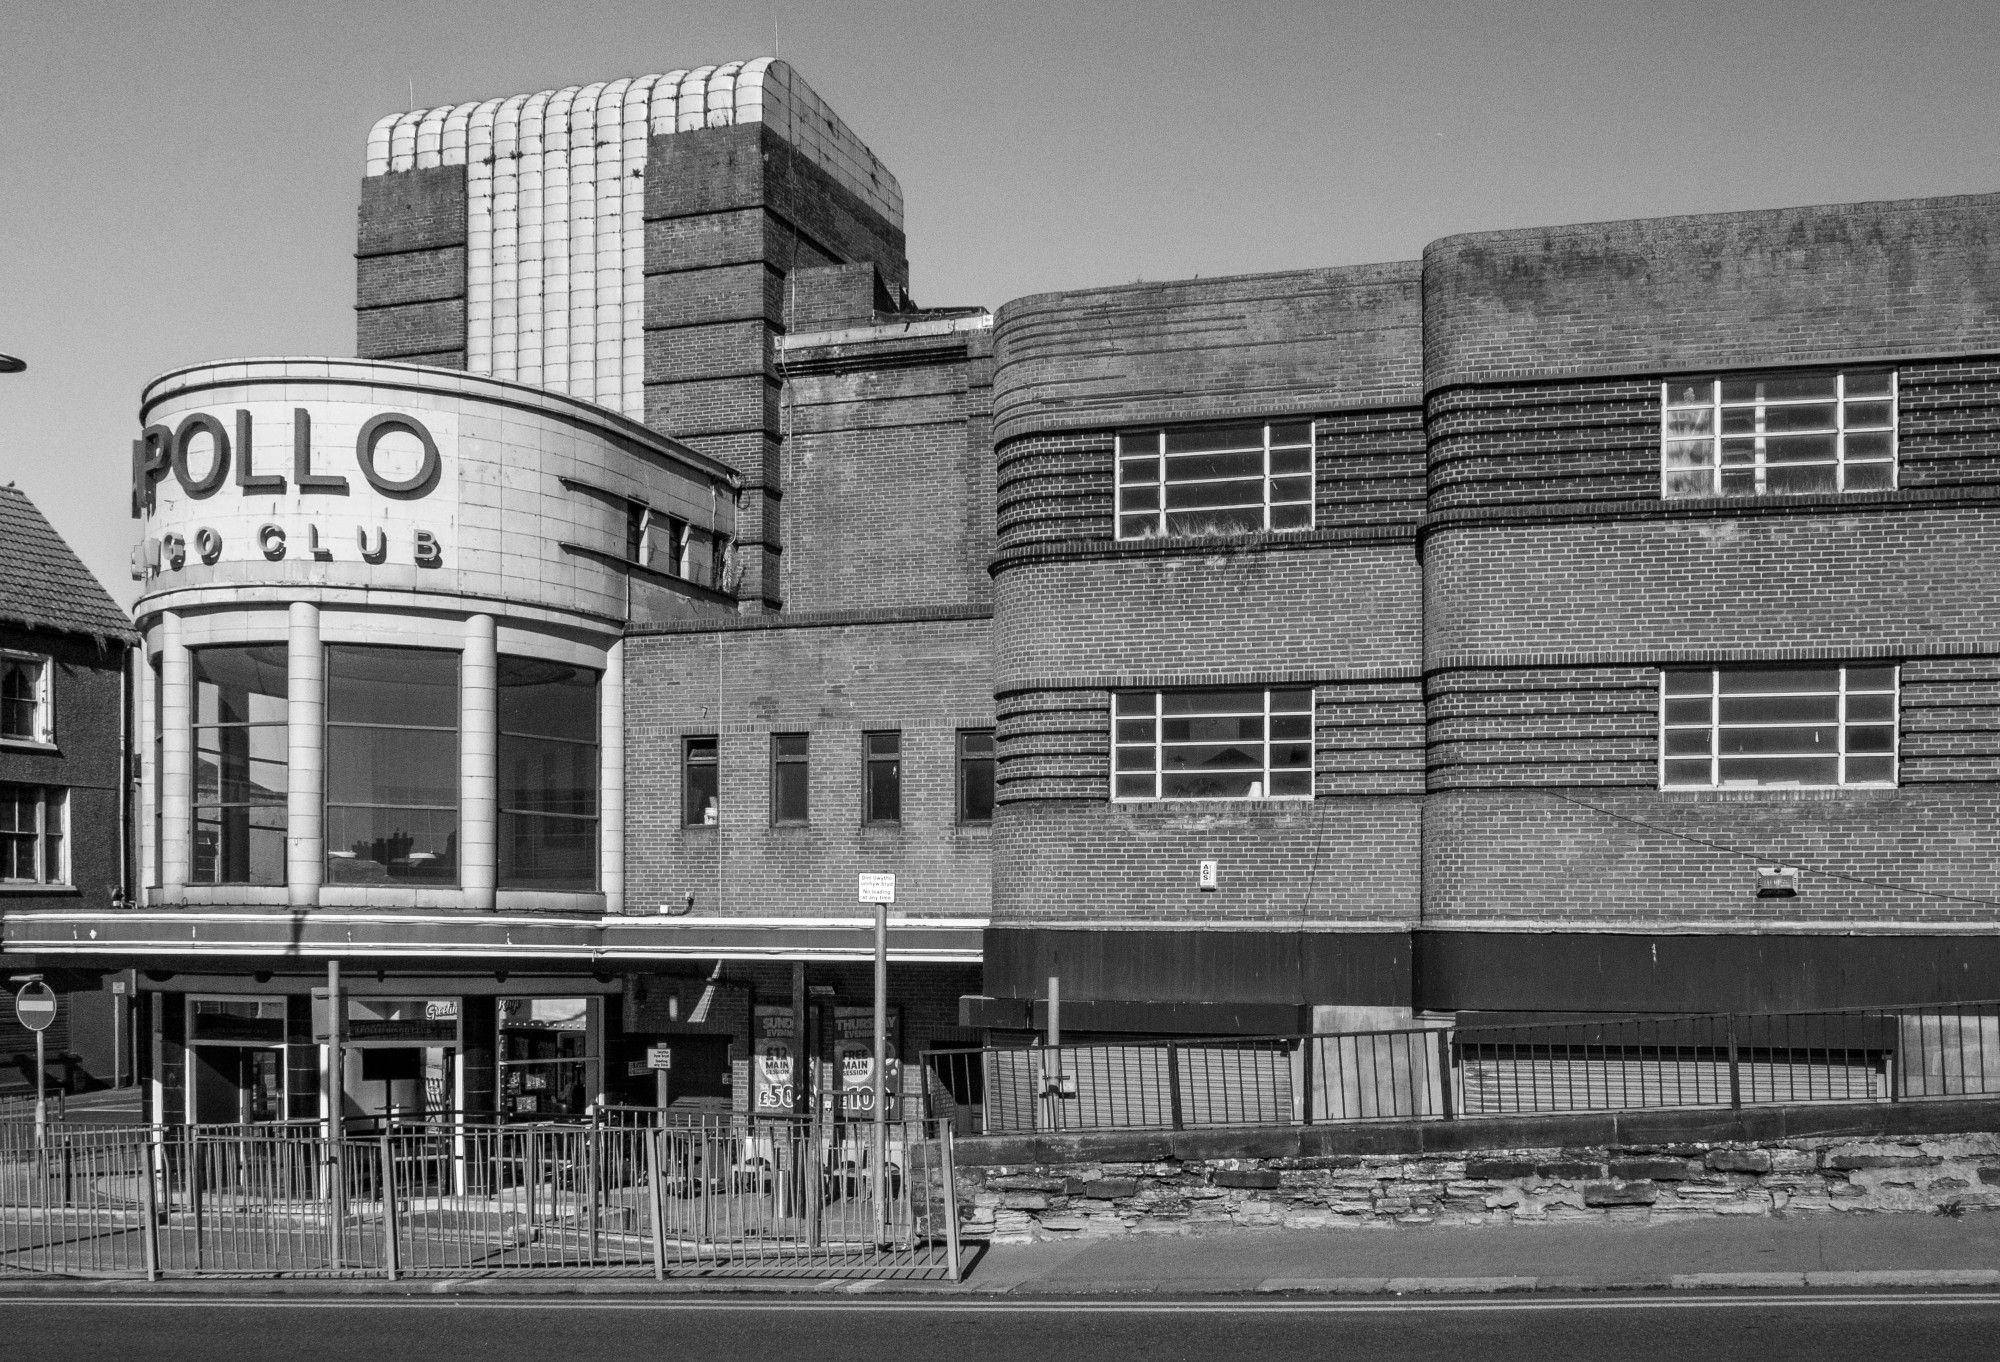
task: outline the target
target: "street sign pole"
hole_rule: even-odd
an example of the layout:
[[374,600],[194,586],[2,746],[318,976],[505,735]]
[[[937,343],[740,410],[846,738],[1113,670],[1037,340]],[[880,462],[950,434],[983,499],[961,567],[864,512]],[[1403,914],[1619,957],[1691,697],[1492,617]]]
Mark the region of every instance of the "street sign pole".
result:
[[35,1034],[35,1135],[37,1150],[45,1148],[47,1135],[45,1030],[54,1021],[57,1011],[56,996],[39,974],[13,976],[13,980],[22,984],[16,998],[15,1009],[18,1023]]
[[873,1080],[872,1184],[875,1190],[875,1237],[878,1248],[887,1246],[890,1203],[887,1171],[887,1112],[888,1090],[886,1074],[887,1046],[887,908],[895,899],[895,878],[893,874],[863,874],[859,878],[859,900],[874,904]]
[[877,1245],[886,1245],[890,1207],[887,1168],[887,1088],[886,1071],[887,903],[878,901],[875,906],[874,941],[873,1071],[874,1087],[873,1157],[877,1190]]

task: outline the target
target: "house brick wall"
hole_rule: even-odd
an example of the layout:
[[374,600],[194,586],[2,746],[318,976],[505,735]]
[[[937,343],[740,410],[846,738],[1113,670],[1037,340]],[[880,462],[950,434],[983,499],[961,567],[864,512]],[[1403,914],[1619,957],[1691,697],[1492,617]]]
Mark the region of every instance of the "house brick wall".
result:
[[[841,916],[855,912],[855,874],[862,869],[897,873],[899,912],[986,915],[989,904],[991,830],[956,822],[956,731],[992,727],[988,622],[982,617],[816,626],[773,620],[774,627],[632,636],[626,645],[627,843],[631,903],[677,902],[693,889],[696,914]],[[888,826],[862,824],[862,734],[882,729],[902,733],[902,822]],[[810,734],[810,824],[773,827],[770,812],[770,734]],[[719,738],[719,818],[716,827],[683,827],[681,761],[686,736]]]
[[358,216],[356,263],[357,357],[369,359],[395,359],[450,368],[465,368],[467,199],[465,167],[448,166],[375,175],[363,179]]
[[1576,373],[1684,371],[1707,366],[1748,367],[1882,355],[1936,355],[2000,350],[2000,276],[1990,266],[2000,242],[2000,195],[1986,194],[1535,228],[1461,235],[1434,241],[1423,252],[1424,381],[1427,392],[1460,383]]

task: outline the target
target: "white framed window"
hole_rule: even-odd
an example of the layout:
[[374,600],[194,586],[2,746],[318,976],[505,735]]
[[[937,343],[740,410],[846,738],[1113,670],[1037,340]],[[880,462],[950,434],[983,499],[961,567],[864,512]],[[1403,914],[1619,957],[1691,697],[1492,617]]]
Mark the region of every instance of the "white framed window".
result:
[[1661,676],[1660,781],[1662,788],[1835,787],[1891,787],[1897,781],[1898,713],[1898,670],[1892,665],[1838,667],[1745,667],[1665,670]]
[[1228,689],[1122,691],[1114,694],[1114,801],[1209,799],[1311,798],[1313,794],[1313,691],[1308,688],[1236,688]]
[[51,659],[43,655],[0,651],[0,740],[37,743],[53,743],[53,709],[50,695]]
[[1137,540],[1168,536],[1228,535],[1273,530],[1305,530],[1313,527],[1314,471],[1314,424],[1308,420],[1125,431],[1117,435],[1116,523],[1118,540]]
[[63,788],[0,783],[0,885],[66,885],[70,884],[68,791]]
[[1662,497],[1754,496],[1891,490],[1896,486],[1897,376],[1893,370],[1872,369],[1684,378],[1662,383]]

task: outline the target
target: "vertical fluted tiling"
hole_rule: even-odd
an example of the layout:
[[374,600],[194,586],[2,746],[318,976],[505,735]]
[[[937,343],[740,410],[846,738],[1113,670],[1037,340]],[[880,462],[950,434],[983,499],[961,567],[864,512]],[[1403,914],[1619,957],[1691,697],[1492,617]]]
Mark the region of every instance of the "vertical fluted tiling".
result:
[[324,871],[325,687],[318,606],[298,601],[289,606],[287,664],[288,793],[287,804],[287,879],[290,903],[296,908],[317,907]]
[[599,690],[599,875],[607,915],[624,912],[624,756],[623,729],[623,640],[610,644]]
[[497,859],[497,647],[495,619],[489,615],[473,615],[466,623],[460,682],[460,879],[467,907],[490,911],[496,907]]
[[168,892],[186,888],[191,876],[191,816],[192,752],[191,713],[193,701],[190,654],[183,640],[182,619],[178,611],[166,611],[162,617],[162,703],[161,707],[162,745],[159,796],[161,803],[161,884]]

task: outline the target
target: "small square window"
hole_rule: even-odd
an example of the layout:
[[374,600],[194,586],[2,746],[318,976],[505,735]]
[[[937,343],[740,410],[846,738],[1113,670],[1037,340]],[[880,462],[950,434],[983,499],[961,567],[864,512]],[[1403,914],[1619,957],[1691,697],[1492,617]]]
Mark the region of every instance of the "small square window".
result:
[[806,734],[773,734],[771,740],[771,820],[774,825],[802,825],[809,822],[810,737]]
[[69,884],[68,833],[68,793],[65,789],[25,785],[0,784],[0,883],[20,885],[65,885]]
[[43,744],[54,740],[49,692],[50,662],[48,657],[24,654],[0,653],[0,739]]
[[995,738],[993,730],[963,730],[958,735],[958,819],[961,824],[987,823],[992,821],[995,801]]
[[901,820],[900,732],[872,732],[864,735],[864,821],[870,823],[895,823]]
[[713,826],[718,822],[719,783],[718,778],[718,738],[712,737],[690,737],[684,740],[683,772],[684,776],[683,825],[692,827]]

